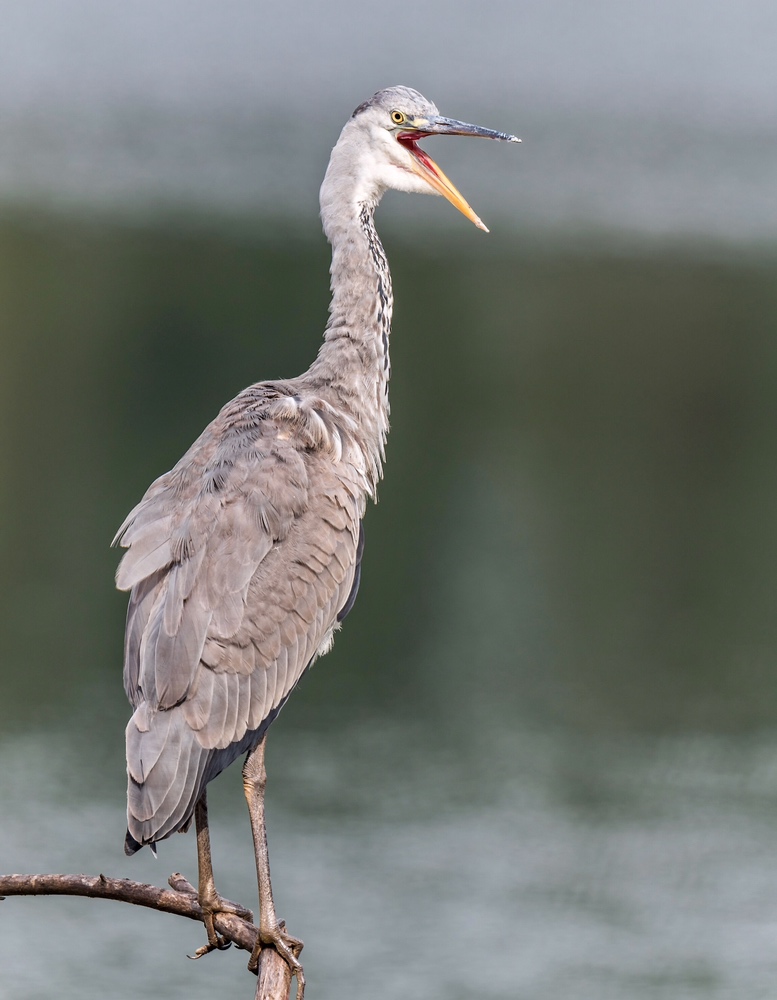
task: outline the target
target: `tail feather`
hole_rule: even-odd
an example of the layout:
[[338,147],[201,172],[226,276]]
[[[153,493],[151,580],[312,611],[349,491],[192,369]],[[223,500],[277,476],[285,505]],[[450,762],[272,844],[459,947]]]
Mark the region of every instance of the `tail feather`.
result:
[[202,747],[197,732],[189,728],[182,704],[167,711],[153,711],[145,701],[139,705],[127,726],[128,826],[125,841],[125,854],[132,855],[148,844],[155,853],[154,845],[176,832],[186,832],[192,821],[195,806],[206,785],[237,758],[253,748],[279,713],[288,698],[288,693],[281,703],[269,713],[256,729],[246,731],[242,738],[221,749]]
[[124,850],[131,855],[145,845],[154,843],[189,825],[196,802],[202,791],[210,751],[202,747],[187,724],[180,706],[165,712],[150,712],[144,704],[138,708],[127,726],[128,786],[128,830]]

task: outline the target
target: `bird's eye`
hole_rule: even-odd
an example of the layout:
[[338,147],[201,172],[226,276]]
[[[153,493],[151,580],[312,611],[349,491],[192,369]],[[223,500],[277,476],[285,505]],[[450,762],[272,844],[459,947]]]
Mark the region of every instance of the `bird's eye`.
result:
[[405,123],[407,117],[400,111],[396,110],[391,112],[391,116],[392,122],[398,125]]

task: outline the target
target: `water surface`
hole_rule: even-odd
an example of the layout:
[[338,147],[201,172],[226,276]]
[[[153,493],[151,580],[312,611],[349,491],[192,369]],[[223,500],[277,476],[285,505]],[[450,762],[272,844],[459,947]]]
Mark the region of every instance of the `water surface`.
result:
[[[380,505],[368,513],[364,580],[357,606],[331,654],[306,677],[273,730],[268,750],[271,853],[279,911],[304,941],[311,996],[664,1000],[771,996],[777,911],[777,672],[777,550],[775,263],[770,256],[685,245],[493,240],[413,245],[394,234],[387,242],[398,296],[393,340],[392,433]],[[116,556],[106,547],[117,525],[151,480],[173,463],[224,401],[252,380],[302,371],[317,349],[327,302],[327,249],[315,234],[286,240],[276,222],[243,226],[167,219],[149,227],[18,213],[0,225],[0,369],[2,684],[0,868],[7,871],[98,871],[162,883],[173,869],[194,876],[194,838],[176,837],[162,845],[161,859],[123,857],[123,728],[128,712],[119,680],[124,598],[111,589]],[[16,898],[0,905],[0,995],[11,998],[90,997],[253,995],[243,956],[231,951],[193,964],[183,957],[202,941],[197,925],[107,902]],[[235,768],[212,786],[216,876],[225,895],[253,902],[251,841]]]

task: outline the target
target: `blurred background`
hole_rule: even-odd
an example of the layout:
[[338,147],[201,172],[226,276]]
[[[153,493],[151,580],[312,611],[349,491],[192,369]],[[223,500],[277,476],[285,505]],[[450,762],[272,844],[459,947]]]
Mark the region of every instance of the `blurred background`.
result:
[[[0,4],[0,871],[98,871],[161,883],[174,869],[196,875],[194,837],[164,842],[159,857],[124,858],[124,725],[129,714],[120,680],[125,597],[113,591],[112,534],[152,480],[172,465],[224,402],[253,380],[299,374],[314,358],[326,318],[329,253],[317,217],[317,193],[331,146],[354,107],[380,87],[400,82],[420,89],[444,114],[522,135],[522,147],[438,139],[427,146],[493,231],[487,238],[442,201],[389,194],[377,215],[395,280],[391,438],[380,506],[369,511],[363,581],[356,609],[333,650],[302,683],[269,738],[269,836],[278,911],[304,941],[310,998],[493,1000],[751,1000],[774,997],[777,972],[777,153],[777,7],[769,0],[543,0],[290,4],[203,0],[30,0]],[[185,961],[204,938],[197,925],[117,904],[69,899],[13,899],[0,904],[0,998],[137,998],[253,997],[254,984],[237,952]],[[216,879],[223,894],[254,905],[253,861],[237,766],[211,787]]]

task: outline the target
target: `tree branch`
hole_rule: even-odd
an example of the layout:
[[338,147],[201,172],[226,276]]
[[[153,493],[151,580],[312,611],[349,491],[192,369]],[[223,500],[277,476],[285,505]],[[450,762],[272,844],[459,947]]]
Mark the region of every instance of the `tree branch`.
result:
[[[202,921],[203,913],[198,901],[196,889],[181,875],[177,873],[169,877],[170,890],[130,880],[80,874],[67,875],[51,874],[22,874],[0,875],[0,899],[10,896],[27,895],[70,895],[110,899],[142,906]],[[291,986],[291,972],[285,961],[273,947],[264,947],[260,955],[255,1000],[288,1000]],[[223,912],[214,913],[214,925],[218,934],[241,949],[251,952],[257,940],[258,930],[251,921],[253,917],[250,911],[244,910],[251,920],[246,920],[235,914]]]

